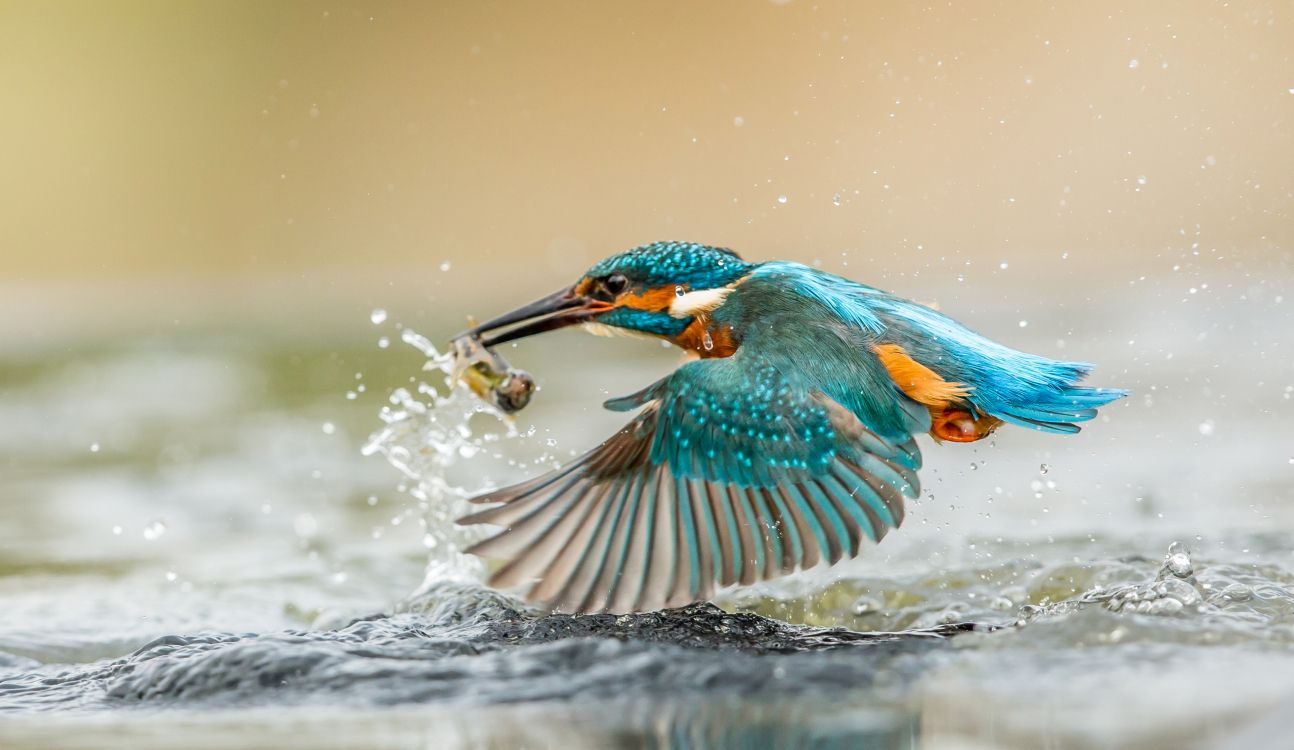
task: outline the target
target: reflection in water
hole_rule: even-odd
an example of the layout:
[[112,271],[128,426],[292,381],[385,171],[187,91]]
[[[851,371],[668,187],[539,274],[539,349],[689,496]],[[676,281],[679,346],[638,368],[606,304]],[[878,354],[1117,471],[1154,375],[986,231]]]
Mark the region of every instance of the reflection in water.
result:
[[858,705],[840,704],[838,697],[811,703],[767,703],[731,700],[705,700],[697,704],[670,703],[657,706],[634,706],[633,716],[642,721],[641,736],[628,736],[624,747],[644,747],[656,750],[776,750],[782,748],[810,748],[816,750],[892,750],[917,747],[919,716],[902,710],[880,711]]

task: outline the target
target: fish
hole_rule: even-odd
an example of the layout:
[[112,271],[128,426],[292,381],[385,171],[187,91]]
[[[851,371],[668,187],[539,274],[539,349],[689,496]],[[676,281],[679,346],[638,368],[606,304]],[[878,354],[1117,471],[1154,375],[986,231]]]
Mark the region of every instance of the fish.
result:
[[469,333],[458,336],[450,341],[449,347],[452,357],[450,382],[460,382],[479,398],[508,415],[516,414],[529,404],[535,388],[535,380],[528,372],[511,366],[495,351],[485,346],[479,336]]

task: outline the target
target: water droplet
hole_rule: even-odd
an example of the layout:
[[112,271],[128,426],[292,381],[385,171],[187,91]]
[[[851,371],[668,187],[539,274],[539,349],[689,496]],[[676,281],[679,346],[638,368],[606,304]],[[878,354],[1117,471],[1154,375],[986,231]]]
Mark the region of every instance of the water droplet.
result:
[[853,613],[858,616],[880,611],[883,607],[883,603],[879,598],[871,596],[863,596],[855,602],[853,609]]
[[738,115],[733,118],[733,124],[735,127],[739,127],[743,126],[745,121],[743,116]]
[[452,267],[450,261],[447,260],[442,262],[439,266],[439,270],[443,272],[448,272]]
[[98,453],[100,450],[100,444],[97,442],[92,442],[89,447],[90,452],[94,453]]
[[123,527],[119,525],[114,525],[111,530],[114,535],[120,536],[123,532]]
[[174,571],[167,571],[165,574],[165,579],[169,582],[173,582],[177,580],[178,576]]
[[370,319],[372,323],[376,325],[384,322],[387,320],[388,314],[386,310],[381,308],[376,308],[370,312]]
[[347,400],[356,400],[358,395],[356,391],[350,390],[346,392],[345,396]]
[[789,201],[786,195],[779,195],[777,198],[777,202],[780,204],[785,204]]
[[1183,549],[1174,552],[1170,552],[1166,560],[1165,566],[1168,572],[1178,578],[1185,578],[1190,577],[1193,573],[1193,566],[1189,554]]
[[713,350],[714,346],[713,338],[708,330],[703,334],[702,341],[703,348],[707,351]]
[[430,359],[436,358],[440,356],[438,351],[431,341],[424,336],[410,329],[405,329],[401,334],[401,341],[417,349]]
[[1215,423],[1211,420],[1206,420],[1198,425],[1198,429],[1200,434],[1204,436],[1211,436],[1215,430]]
[[842,199],[841,194],[837,193],[833,195],[832,201],[833,205],[838,206],[842,205]]
[[295,532],[299,537],[306,538],[314,537],[318,530],[318,522],[312,515],[304,513],[296,516],[293,526]]
[[380,337],[377,342],[378,347],[382,349],[388,348],[390,344],[390,339],[387,337]]
[[1134,58],[1129,61],[1128,65],[1129,69],[1136,69],[1140,66],[1139,60]]
[[1005,270],[1009,267],[1009,263],[1006,261],[1002,261],[999,265],[999,269]]
[[1040,466],[1040,474],[1045,475],[1049,473],[1050,467],[1047,463],[1042,463]]
[[1017,323],[1020,328],[1024,328],[1028,326],[1028,321],[1026,320],[1021,320]]
[[325,422],[320,426],[324,434],[331,435],[336,432],[336,426],[331,422]]
[[158,539],[166,533],[167,527],[163,521],[159,520],[154,520],[147,524],[143,530],[143,536],[145,540],[152,541]]

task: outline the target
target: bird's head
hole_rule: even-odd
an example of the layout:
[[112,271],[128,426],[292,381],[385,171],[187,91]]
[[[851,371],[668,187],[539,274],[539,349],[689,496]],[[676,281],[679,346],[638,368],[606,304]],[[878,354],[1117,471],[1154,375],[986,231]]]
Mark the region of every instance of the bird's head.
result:
[[574,285],[470,329],[467,334],[480,335],[486,347],[581,323],[597,332],[619,332],[672,338],[680,334],[697,315],[719,306],[734,284],[755,268],[730,250],[684,242],[657,242],[616,254],[593,265]]

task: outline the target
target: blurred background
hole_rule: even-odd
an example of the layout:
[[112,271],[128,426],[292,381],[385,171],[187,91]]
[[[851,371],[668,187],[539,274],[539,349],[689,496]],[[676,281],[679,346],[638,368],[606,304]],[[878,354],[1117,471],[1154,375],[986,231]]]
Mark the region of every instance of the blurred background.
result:
[[[409,495],[410,479],[359,451],[392,389],[424,380],[422,354],[400,341],[409,328],[442,343],[471,315],[490,316],[569,283],[604,255],[653,240],[681,239],[731,247],[750,260],[795,259],[930,303],[1002,342],[1053,357],[1097,361],[1094,382],[1135,392],[1072,441],[1011,431],[992,445],[926,447],[928,496],[859,570],[922,595],[880,621],[799,601],[772,613],[868,629],[938,623],[1006,592],[1007,607],[1077,594],[1110,571],[1078,561],[1159,555],[1175,540],[1236,564],[1288,564],[1294,542],[1294,448],[1288,438],[1294,388],[1294,214],[1294,7],[1289,3],[986,3],[922,6],[899,2],[516,3],[256,2],[0,2],[0,599],[0,652],[52,664],[116,657],[168,631],[300,627],[387,608],[415,589],[444,534]],[[559,333],[504,352],[542,384],[502,468],[478,481],[505,481],[594,444],[624,419],[600,410],[602,398],[634,391],[678,361],[659,348]],[[1246,717],[1294,690],[1294,683],[1198,682],[1199,699]],[[1035,688],[1036,663],[989,690],[981,679],[1000,664],[958,673],[987,706]],[[978,582],[985,567],[1011,571],[1005,587],[958,599],[930,571]],[[957,731],[980,720],[946,691],[927,707]],[[1049,727],[1054,736],[1094,739],[1081,717]],[[1271,572],[1266,584],[1288,593],[1289,577]],[[1012,714],[1028,739],[1031,714]]]
[[0,182],[5,300],[27,315],[5,315],[7,338],[40,339],[27,323],[38,312],[45,328],[128,323],[144,328],[203,320],[354,321],[356,304],[443,311],[506,306],[518,294],[557,285],[609,251],[664,237],[729,245],[753,258],[792,257],[895,285],[906,276],[992,275],[1005,260],[1023,291],[1030,280],[1062,277],[1067,284],[1167,273],[1196,242],[1212,270],[1265,271],[1288,261],[1294,169],[1289,142],[1294,103],[1288,3],[1105,3],[1051,6],[1005,2],[929,8],[903,3],[326,3],[6,2],[0,6],[0,135],[8,152]]

